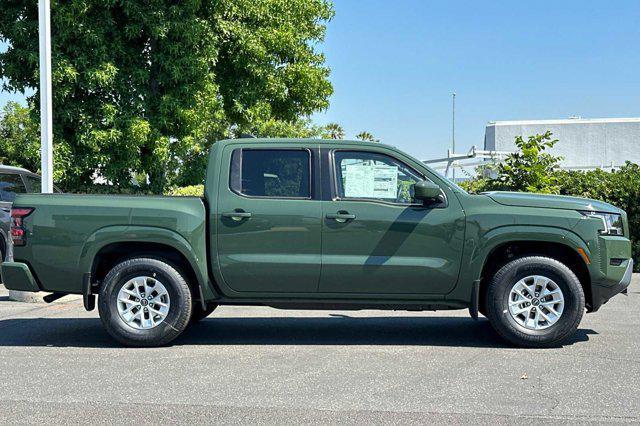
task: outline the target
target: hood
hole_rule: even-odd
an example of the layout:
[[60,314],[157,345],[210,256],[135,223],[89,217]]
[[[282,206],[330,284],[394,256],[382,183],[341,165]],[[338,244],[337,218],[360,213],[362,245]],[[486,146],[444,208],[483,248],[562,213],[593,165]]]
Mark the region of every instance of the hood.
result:
[[616,213],[620,213],[620,209],[610,204],[603,202],[591,199],[567,196],[538,194],[531,193],[511,192],[503,192],[497,191],[495,192],[488,192],[482,193],[498,203],[505,205],[512,206],[546,208],[592,211]]

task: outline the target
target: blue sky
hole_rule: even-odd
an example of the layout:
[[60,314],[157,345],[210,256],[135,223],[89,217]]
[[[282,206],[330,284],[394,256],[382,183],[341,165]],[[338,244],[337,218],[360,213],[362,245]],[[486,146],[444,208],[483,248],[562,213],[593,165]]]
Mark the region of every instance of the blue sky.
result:
[[[496,120],[565,118],[574,115],[585,117],[617,117],[640,116],[640,1],[519,1],[335,0],[336,18],[329,24],[326,42],[318,48],[326,54],[335,91],[328,111],[316,114],[313,119],[320,124],[335,121],[343,125],[349,138],[364,130],[423,159],[444,156],[451,140],[451,92],[457,92],[456,134],[460,152],[482,144],[486,122]],[[0,105],[17,96],[1,93]]]
[[329,26],[326,42],[322,48],[332,69],[331,79],[335,90],[328,112],[316,115],[316,120],[322,123],[332,121],[341,122],[350,137],[366,129],[387,143],[397,146],[423,159],[445,156],[451,140],[451,92],[457,92],[456,137],[460,152],[474,145],[482,146],[486,122],[495,120],[564,118],[574,115],[585,117],[615,117],[640,116],[640,1],[431,1],[337,0],[335,4],[336,16]]

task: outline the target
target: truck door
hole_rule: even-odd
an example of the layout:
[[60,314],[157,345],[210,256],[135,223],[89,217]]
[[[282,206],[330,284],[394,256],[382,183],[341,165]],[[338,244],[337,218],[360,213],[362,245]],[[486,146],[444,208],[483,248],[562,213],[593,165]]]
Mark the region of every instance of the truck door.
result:
[[446,202],[432,207],[413,202],[411,194],[413,184],[428,177],[385,151],[345,150],[332,150],[325,155],[323,149],[323,162],[332,171],[329,184],[333,192],[331,199],[323,201],[322,272],[319,293],[359,293],[371,295],[414,294],[428,294],[441,295],[450,291],[456,284],[462,255],[464,232],[464,213],[458,200],[448,187],[442,190],[448,194]]
[[277,293],[281,296],[290,293],[317,293],[321,263],[321,202],[318,198],[315,178],[317,150],[289,144],[245,144],[239,145],[230,144],[223,150],[218,196],[217,228],[218,250],[218,263],[225,285],[234,292]]

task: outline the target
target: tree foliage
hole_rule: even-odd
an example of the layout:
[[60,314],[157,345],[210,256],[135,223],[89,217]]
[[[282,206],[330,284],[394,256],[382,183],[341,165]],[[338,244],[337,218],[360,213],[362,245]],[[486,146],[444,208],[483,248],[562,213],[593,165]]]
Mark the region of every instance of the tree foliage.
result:
[[379,142],[380,140],[376,138],[372,134],[367,131],[362,131],[356,135],[356,139],[358,139],[364,141],[375,142]]
[[14,102],[8,102],[2,109],[0,113],[0,164],[23,167],[33,171],[38,171],[40,164],[40,159],[39,126],[35,124],[31,118],[29,108]]
[[324,126],[322,133],[322,137],[328,139],[341,140],[345,138],[345,132],[343,128],[340,124],[336,123],[329,123]]
[[200,184],[201,185],[193,185],[184,187],[170,188],[165,191],[165,195],[172,196],[187,196],[204,197],[204,185]]
[[[500,163],[490,171],[496,174],[495,178],[485,177],[465,183],[466,188],[472,192],[477,192],[493,190],[500,190],[557,194],[560,189],[555,173],[562,158],[551,154],[545,151],[555,145],[559,141],[552,138],[552,133],[548,131],[543,134],[530,135],[526,141],[521,135],[514,138],[517,151],[508,155],[504,162]],[[483,172],[480,176],[484,176]]]
[[606,171],[601,169],[589,171],[560,171],[555,174],[560,184],[560,194],[578,196],[604,201],[623,209],[627,213],[630,226],[630,238],[632,242],[632,248],[635,270],[640,272],[640,165],[628,162],[618,170]]
[[552,133],[548,131],[541,135],[529,136],[526,141],[520,136],[516,136],[515,143],[518,151],[508,156],[505,161],[498,165],[498,179],[502,185],[516,191],[550,193],[557,193],[559,190],[557,178],[553,174],[562,158],[555,156],[545,151],[555,145],[559,141],[552,138]]
[[[178,2],[165,0],[76,0],[52,2],[52,41],[55,167],[64,172],[60,178],[64,187],[71,190],[90,185],[94,173],[123,188],[131,184],[131,173],[146,175],[153,192],[161,192],[165,186],[194,184],[202,182],[208,148],[215,140],[240,134],[295,136],[310,132],[304,117],[327,107],[332,90],[323,56],[315,47],[324,38],[326,22],[333,17],[332,5],[326,0],[191,0]],[[0,54],[0,76],[7,78],[4,89],[24,92],[31,88],[37,89],[38,69],[37,2],[24,0],[0,0],[0,38],[9,43],[8,51]],[[39,96],[37,90],[29,100],[34,106]],[[32,120],[39,122],[35,109]]]

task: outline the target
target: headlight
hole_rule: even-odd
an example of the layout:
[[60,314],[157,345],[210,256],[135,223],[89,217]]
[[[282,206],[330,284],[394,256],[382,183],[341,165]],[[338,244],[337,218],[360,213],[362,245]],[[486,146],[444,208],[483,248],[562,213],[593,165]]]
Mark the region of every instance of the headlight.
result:
[[579,211],[583,216],[596,218],[602,221],[603,225],[603,229],[600,230],[600,234],[605,235],[624,236],[624,231],[622,217],[620,214],[588,211]]

